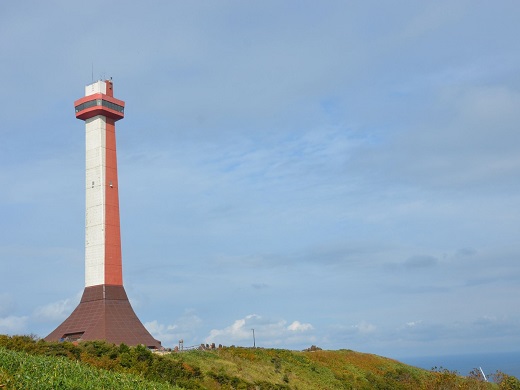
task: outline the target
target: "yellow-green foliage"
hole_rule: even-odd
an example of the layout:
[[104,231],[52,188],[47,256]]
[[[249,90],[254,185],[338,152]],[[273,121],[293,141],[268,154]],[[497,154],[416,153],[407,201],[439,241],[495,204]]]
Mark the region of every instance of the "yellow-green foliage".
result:
[[171,356],[175,359],[181,357],[185,361],[200,367],[202,372],[206,374],[203,383],[207,389],[231,389],[235,388],[252,389],[287,389],[310,390],[324,389],[328,390],[343,389],[427,390],[434,389],[498,389],[497,385],[481,381],[476,378],[467,378],[446,370],[430,371],[409,366],[393,360],[374,355],[355,352],[350,350],[302,352],[274,349],[230,348],[225,348],[212,351],[193,351]]
[[87,365],[61,357],[33,356],[25,352],[13,351],[0,347],[0,384],[5,385],[5,389],[12,390],[16,389],[25,390],[56,390],[61,389],[74,390],[125,389],[155,389],[159,390],[176,389],[180,388],[165,384],[148,381],[136,375],[119,373],[96,369]]
[[116,372],[134,374],[151,381],[167,382],[173,385],[186,385],[196,384],[196,380],[201,374],[197,367],[190,367],[178,361],[153,354],[145,346],[129,347],[123,344],[118,346],[101,341],[87,341],[76,345],[66,342],[61,343],[47,342],[26,336],[15,336],[9,337],[0,335],[0,347],[16,351],[21,351],[36,355],[43,355],[55,357],[63,357],[84,363],[96,368]]
[[29,336],[0,336],[0,384],[7,383],[10,389],[110,389],[131,389],[166,388],[224,390],[231,389],[254,390],[339,390],[349,389],[420,390],[455,389],[478,390],[520,390],[520,382],[516,378],[500,373],[494,375],[495,383],[484,382],[476,370],[466,378],[453,371],[441,369],[430,371],[408,366],[397,361],[370,354],[360,353],[349,350],[329,351],[315,350],[303,352],[274,349],[252,348],[223,348],[207,351],[188,351],[181,353],[154,354],[143,346],[129,347],[123,344],[118,346],[100,341],[83,342],[77,345],[69,343],[48,343]]

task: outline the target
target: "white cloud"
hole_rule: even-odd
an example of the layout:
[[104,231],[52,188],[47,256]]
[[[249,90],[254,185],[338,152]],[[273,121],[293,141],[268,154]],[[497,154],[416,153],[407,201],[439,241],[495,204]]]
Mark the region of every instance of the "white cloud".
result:
[[81,298],[82,292],[79,292],[75,297],[62,300],[47,304],[47,305],[37,307],[33,312],[33,316],[36,320],[44,322],[50,322],[61,321],[68,317],[79,303]]
[[168,346],[174,344],[181,339],[180,335],[178,331],[178,326],[174,324],[170,325],[161,324],[157,320],[153,320],[143,324],[145,327],[156,339],[160,340],[163,346]]
[[376,326],[372,324],[365,321],[363,321],[355,325],[354,326],[354,327],[359,333],[364,334],[370,334],[375,332],[377,328]]
[[195,335],[197,330],[201,327],[202,321],[193,310],[188,310],[172,324],[164,324],[160,323],[156,320],[144,323],[145,328],[157,339],[161,341],[162,345],[166,347],[171,347],[177,345],[178,341],[182,339],[184,342],[185,347],[199,344],[200,340],[197,339]]
[[[205,339],[206,343],[211,342],[215,342],[215,340],[221,339],[225,342],[225,340],[242,341],[242,340],[252,338],[252,328],[254,319],[259,319],[260,317],[254,314],[251,314],[242,319],[235,320],[233,324],[223,329],[214,329],[210,331],[210,335]],[[246,327],[246,323],[251,326]]]
[[314,329],[313,328],[312,324],[306,323],[303,324],[298,321],[295,321],[287,327],[288,330],[296,332],[303,332]]
[[21,334],[25,333],[27,327],[28,317],[26,316],[14,316],[12,315],[4,318],[0,318],[0,334]]
[[285,320],[272,321],[255,314],[251,314],[241,319],[236,320],[229,326],[222,329],[213,329],[205,340],[206,343],[213,343],[227,345],[253,345],[253,328],[255,332],[256,345],[259,346],[288,348],[292,345],[316,342],[313,334],[302,334],[314,329],[311,324],[298,321],[294,321],[288,326]]

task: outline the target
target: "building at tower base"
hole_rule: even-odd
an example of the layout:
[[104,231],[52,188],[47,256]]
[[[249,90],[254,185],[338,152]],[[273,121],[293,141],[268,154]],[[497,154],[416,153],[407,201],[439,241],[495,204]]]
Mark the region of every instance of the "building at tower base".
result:
[[80,303],[69,317],[44,339],[48,341],[69,341],[102,340],[116,344],[122,343],[133,346],[142,344],[150,348],[160,348],[161,344],[158,340],[154,339],[142,324],[133,310],[123,286],[100,285],[85,288]]
[[103,340],[117,344],[123,343],[133,346],[141,344],[151,348],[161,348],[161,343],[152,336],[141,323],[132,308],[123,285],[117,167],[115,122],[124,117],[124,102],[113,97],[113,85],[111,80],[93,82],[85,88],[85,96],[75,102],[76,117],[86,122],[86,218],[85,253],[85,288],[79,305],[67,319],[45,338],[46,341],[58,341]]

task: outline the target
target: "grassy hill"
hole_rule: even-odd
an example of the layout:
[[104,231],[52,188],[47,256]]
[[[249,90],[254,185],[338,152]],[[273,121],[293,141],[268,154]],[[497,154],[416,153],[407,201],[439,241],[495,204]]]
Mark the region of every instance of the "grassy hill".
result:
[[123,389],[181,389],[171,385],[149,381],[136,375],[108,371],[99,369],[74,361],[62,357],[34,356],[24,352],[11,351],[0,347],[0,385],[7,389],[41,390],[68,389],[80,390],[87,389],[97,390],[102,389],[112,389],[116,390]]
[[261,390],[350,389],[426,389],[490,389],[511,390],[520,389],[520,380],[500,373],[495,376],[498,383],[484,383],[476,372],[467,378],[446,370],[429,371],[409,366],[388,358],[348,350],[326,351],[317,350],[304,352],[277,349],[249,348],[223,348],[206,351],[190,351],[179,353],[154,354],[143,347],[116,346],[102,342],[85,342],[75,345],[68,343],[49,343],[27,336],[0,336],[0,388],[6,389],[227,389]]

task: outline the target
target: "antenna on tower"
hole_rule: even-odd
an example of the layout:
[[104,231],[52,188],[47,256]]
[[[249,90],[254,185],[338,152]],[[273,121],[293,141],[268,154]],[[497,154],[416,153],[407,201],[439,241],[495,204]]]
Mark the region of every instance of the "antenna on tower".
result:
[[94,72],[93,61],[92,64],[92,74],[91,72],[92,84],[94,81]]
[[484,372],[480,366],[479,368],[481,373],[485,381],[488,382],[488,380]]

